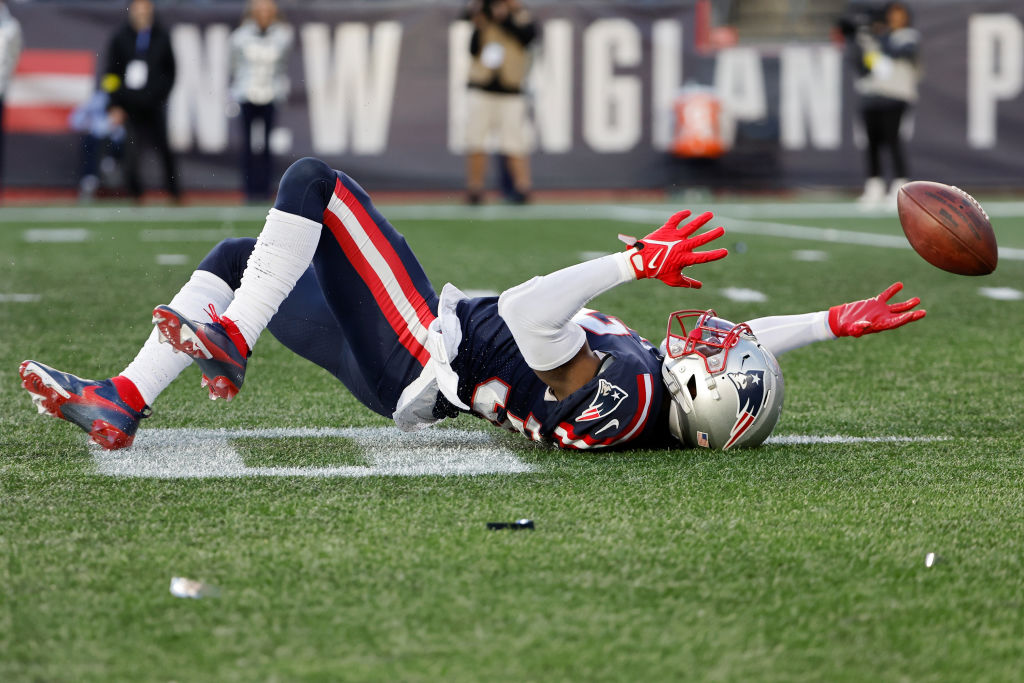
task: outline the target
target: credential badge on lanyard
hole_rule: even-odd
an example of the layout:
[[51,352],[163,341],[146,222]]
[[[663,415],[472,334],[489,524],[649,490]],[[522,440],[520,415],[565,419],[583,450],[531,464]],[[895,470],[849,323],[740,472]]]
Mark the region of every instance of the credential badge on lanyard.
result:
[[148,67],[145,61],[138,59],[134,59],[127,64],[125,72],[124,83],[125,88],[133,90],[138,90],[144,88],[147,82],[148,76]]

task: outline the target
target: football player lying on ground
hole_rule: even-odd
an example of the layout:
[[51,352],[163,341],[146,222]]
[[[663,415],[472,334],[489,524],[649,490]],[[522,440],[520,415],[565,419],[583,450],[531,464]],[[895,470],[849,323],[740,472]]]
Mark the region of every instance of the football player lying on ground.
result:
[[264,327],[294,352],[331,372],[368,408],[410,431],[465,412],[562,448],[665,448],[682,445],[724,448],[760,445],[776,426],[783,403],[783,380],[775,356],[813,342],[888,330],[924,317],[917,298],[893,305],[887,302],[903,285],[896,283],[876,297],[809,314],[766,317],[735,326],[706,311],[673,312],[666,341],[660,350],[616,318],[583,308],[592,298],[616,286],[638,279],[656,278],[673,287],[700,287],[700,282],[680,273],[684,267],[726,257],[727,250],[693,251],[724,234],[722,227],[696,234],[713,217],[708,212],[684,224],[690,213],[682,210],[644,239],[626,238],[628,249],[531,279],[495,297],[470,298],[448,283],[438,297],[402,235],[385,220],[356,181],[309,157],[295,162],[282,177],[276,201],[258,238],[227,239],[215,246],[170,303],[153,310],[154,332],[122,374],[103,381],[85,380],[30,360],[20,364],[20,377],[41,412],[75,423],[106,449],[127,447],[158,396],[194,359],[212,398],[232,399],[242,386],[248,357]]

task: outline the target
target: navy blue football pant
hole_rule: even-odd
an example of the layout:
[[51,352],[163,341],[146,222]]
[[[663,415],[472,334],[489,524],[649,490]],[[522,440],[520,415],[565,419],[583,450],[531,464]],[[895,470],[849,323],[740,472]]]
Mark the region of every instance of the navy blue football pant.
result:
[[[424,346],[428,324],[436,318],[438,297],[403,236],[374,208],[367,193],[351,178],[316,159],[306,157],[292,164],[282,177],[274,208],[324,224],[311,267],[303,274],[267,327],[285,347],[331,372],[369,409],[391,418],[402,390],[420,374],[430,355]],[[256,239],[238,238],[221,241],[197,267],[213,273],[237,289]]]

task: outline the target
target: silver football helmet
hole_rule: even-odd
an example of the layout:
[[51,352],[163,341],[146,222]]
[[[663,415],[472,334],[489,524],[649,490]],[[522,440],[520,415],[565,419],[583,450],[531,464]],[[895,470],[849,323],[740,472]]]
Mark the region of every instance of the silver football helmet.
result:
[[[670,314],[662,372],[663,380],[671,394],[669,424],[672,435],[687,446],[727,450],[732,448],[758,446],[770,435],[779,419],[783,405],[784,385],[782,374],[774,355],[759,343],[747,324],[737,325],[717,317],[715,311],[685,310]],[[693,327],[688,331],[686,325],[691,317]]]

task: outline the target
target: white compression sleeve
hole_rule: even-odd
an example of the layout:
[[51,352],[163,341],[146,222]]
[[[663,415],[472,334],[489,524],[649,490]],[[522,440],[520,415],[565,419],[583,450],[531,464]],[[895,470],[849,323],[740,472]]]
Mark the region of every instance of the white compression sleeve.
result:
[[766,317],[753,320],[747,322],[759,342],[776,356],[818,341],[836,339],[829,326],[828,319],[828,310],[814,313]]
[[627,259],[627,252],[620,252],[571,266],[548,275],[535,277],[502,293],[498,303],[498,311],[510,329],[518,347],[531,369],[543,371],[557,368],[572,359],[585,342],[585,334],[582,328],[570,320],[589,300],[618,285],[636,279]]

